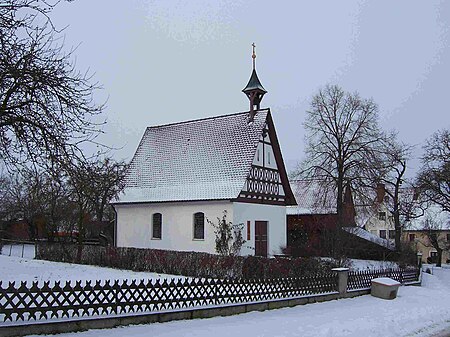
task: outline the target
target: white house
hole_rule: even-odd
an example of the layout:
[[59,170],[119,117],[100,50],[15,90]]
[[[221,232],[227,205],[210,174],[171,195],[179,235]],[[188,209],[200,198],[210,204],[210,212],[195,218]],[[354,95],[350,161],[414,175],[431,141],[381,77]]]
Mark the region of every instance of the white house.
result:
[[385,186],[382,184],[378,184],[376,190],[376,196],[373,204],[365,208],[366,216],[364,225],[365,229],[373,234],[378,236],[381,238],[386,239],[393,243],[395,238],[395,225],[392,213],[388,207],[391,202],[390,197],[386,193]]
[[216,221],[227,210],[227,219],[235,224],[244,224],[243,237],[247,241],[241,251],[241,255],[252,255],[265,256],[279,253],[281,247],[286,245],[286,205],[295,205],[295,199],[290,188],[270,110],[258,107],[265,92],[254,69],[249,82],[243,91],[250,99],[250,111],[147,128],[129,167],[124,192],[113,205],[117,213],[116,224],[116,245],[122,247],[137,247],[186,251],[215,252],[215,238],[214,229],[206,220]]

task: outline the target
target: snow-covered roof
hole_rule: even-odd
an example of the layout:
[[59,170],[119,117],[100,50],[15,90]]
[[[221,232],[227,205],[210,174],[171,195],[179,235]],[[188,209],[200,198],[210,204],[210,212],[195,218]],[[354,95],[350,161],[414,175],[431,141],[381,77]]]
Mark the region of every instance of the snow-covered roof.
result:
[[389,240],[381,238],[359,227],[343,227],[344,230],[363,239],[379,245],[394,251],[395,247],[394,244],[389,241]]
[[132,160],[126,176],[125,188],[117,203],[155,202],[174,201],[207,200],[232,199],[237,198],[243,187],[250,169],[260,137],[269,114],[269,109],[262,109],[257,112],[253,121],[249,123],[248,112],[239,113],[147,128],[144,135]]
[[290,184],[296,200],[297,202],[297,206],[288,206],[286,211],[288,215],[313,214],[325,214],[336,213],[336,195],[332,190],[326,197],[321,191],[318,181],[312,180],[292,180]]

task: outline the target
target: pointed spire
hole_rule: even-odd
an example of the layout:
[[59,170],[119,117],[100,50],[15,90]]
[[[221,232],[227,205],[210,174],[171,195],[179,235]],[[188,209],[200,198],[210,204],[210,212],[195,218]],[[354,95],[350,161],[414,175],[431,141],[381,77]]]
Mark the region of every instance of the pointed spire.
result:
[[252,58],[253,68],[251,76],[247,85],[242,91],[246,94],[250,101],[250,116],[252,120],[253,119],[255,107],[258,111],[260,108],[260,103],[263,97],[267,92],[262,85],[257,75],[256,71],[255,62],[256,58],[255,47],[256,47],[254,42],[252,45]]
[[255,62],[256,58],[255,47],[256,47],[255,43],[252,43],[252,54],[253,66],[253,70],[255,70]]

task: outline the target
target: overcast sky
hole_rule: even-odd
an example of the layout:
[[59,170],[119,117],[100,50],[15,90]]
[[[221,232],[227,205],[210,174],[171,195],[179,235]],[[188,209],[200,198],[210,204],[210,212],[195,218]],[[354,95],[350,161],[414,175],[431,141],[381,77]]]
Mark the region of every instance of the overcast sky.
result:
[[[145,128],[149,126],[231,113],[248,110],[248,100],[241,91],[248,81],[251,71],[251,43],[256,42],[258,75],[267,92],[261,107],[270,107],[288,170],[292,170],[303,156],[304,132],[302,124],[312,96],[327,83],[338,84],[348,91],[357,91],[365,98],[371,97],[379,104],[381,125],[386,129],[397,129],[402,141],[419,145],[418,156],[422,142],[438,129],[450,126],[449,98],[450,94],[450,1],[414,0],[342,1],[329,0],[317,1],[248,1],[175,0],[147,1],[78,0],[68,3],[61,3],[51,16],[58,27],[68,26],[65,32],[65,45],[78,47],[75,53],[77,68],[94,72],[94,77],[104,88],[98,100],[109,97],[105,114],[108,122],[101,142],[121,149],[114,154],[117,159],[131,160]],[[413,162],[412,172],[417,168],[419,162]]]

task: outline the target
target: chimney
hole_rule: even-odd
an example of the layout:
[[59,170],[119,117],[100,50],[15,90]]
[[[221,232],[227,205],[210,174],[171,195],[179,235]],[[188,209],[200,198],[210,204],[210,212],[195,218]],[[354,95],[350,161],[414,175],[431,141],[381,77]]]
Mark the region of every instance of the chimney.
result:
[[345,188],[343,203],[343,208],[344,224],[347,226],[356,226],[355,215],[356,217],[356,212],[352,195],[350,183],[348,181]]
[[376,202],[378,203],[382,203],[384,200],[386,192],[385,189],[385,184],[379,183],[378,183],[376,189]]

